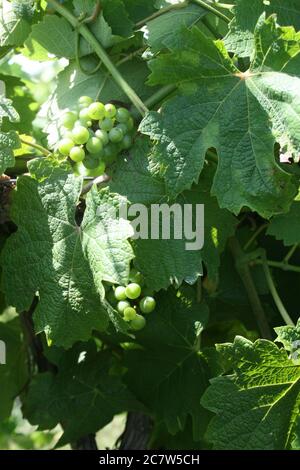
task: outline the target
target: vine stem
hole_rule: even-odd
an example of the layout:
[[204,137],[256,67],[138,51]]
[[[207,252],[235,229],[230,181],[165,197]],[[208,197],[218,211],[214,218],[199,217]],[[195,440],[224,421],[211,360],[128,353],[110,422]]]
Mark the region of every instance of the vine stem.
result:
[[264,223],[266,224],[261,225],[255,232],[251,237],[245,244],[243,248],[245,251],[250,248],[250,247],[252,244],[257,238],[260,234],[262,232],[268,227],[268,223]]
[[297,242],[296,244],[292,246],[292,247],[287,254],[284,259],[283,262],[287,264],[289,263],[289,261],[297,249],[299,245]]
[[160,9],[156,12],[150,15],[137,23],[136,23],[135,27],[138,29],[142,28],[146,23],[157,18],[162,15],[171,11],[171,10],[180,9],[186,7],[189,3],[190,2],[186,1],[178,4],[172,4]]
[[[300,267],[298,266],[292,265],[288,263],[281,261],[283,262],[279,262],[266,259],[265,262],[268,266],[284,270],[284,271],[288,271],[300,273]],[[263,261],[260,259],[254,260],[256,261],[251,262],[251,265],[263,265]]]
[[105,174],[100,176],[99,176],[94,179],[93,179],[90,181],[82,188],[81,195],[82,196],[88,193],[93,186],[94,184],[98,185],[106,183],[110,181],[111,179],[111,177],[109,175]]
[[262,265],[265,275],[268,286],[271,294],[279,312],[284,321],[287,325],[295,326],[295,325],[284,306],[283,302],[282,302],[277,290],[273,279],[271,273],[270,269],[266,261],[267,260],[262,259]]
[[191,0],[191,2],[197,4],[208,11],[212,13],[216,16],[223,20],[224,22],[229,23],[231,21],[229,17],[228,17],[223,13],[218,10],[212,6],[208,4],[203,0]]
[[49,4],[51,4],[55,11],[65,18],[86,40],[93,48],[95,52],[103,63],[112,76],[116,83],[117,83],[140,113],[143,116],[149,111],[143,102],[136,93],[127,82],[126,82],[101,45],[87,27],[87,26],[79,22],[77,18],[62,5],[56,0],[49,0]]
[[47,157],[53,154],[49,151],[49,150],[42,146],[38,144],[28,141],[22,137],[19,136],[19,139],[23,144],[36,149],[40,151],[41,153]]
[[229,241],[229,247],[235,261],[236,268],[239,274],[245,288],[247,292],[250,304],[256,320],[258,327],[263,338],[272,339],[272,335],[271,330],[269,325],[263,308],[252,277],[249,265],[246,263],[242,262],[244,255],[243,251],[238,240],[233,236]]

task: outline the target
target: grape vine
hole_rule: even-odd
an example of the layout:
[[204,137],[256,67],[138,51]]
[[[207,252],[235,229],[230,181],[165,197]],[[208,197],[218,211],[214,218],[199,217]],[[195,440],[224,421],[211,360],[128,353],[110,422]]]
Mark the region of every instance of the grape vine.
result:
[[252,0],[251,9],[247,0],[67,0],[0,0],[0,259],[1,269],[0,306],[0,448],[136,449],[187,450],[300,450],[300,325],[297,289],[300,273],[300,169],[300,5],[298,0]]

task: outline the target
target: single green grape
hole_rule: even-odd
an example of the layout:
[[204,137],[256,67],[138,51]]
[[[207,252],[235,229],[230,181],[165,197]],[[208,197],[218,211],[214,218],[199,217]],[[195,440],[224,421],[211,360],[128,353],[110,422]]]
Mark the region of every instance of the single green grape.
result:
[[78,103],[80,108],[87,107],[93,103],[93,99],[91,97],[87,96],[82,96],[78,99]]
[[111,164],[116,160],[117,156],[118,149],[117,148],[114,144],[109,144],[105,146],[103,150],[103,158],[102,156],[103,162],[104,160],[106,164]]
[[127,289],[123,286],[117,286],[115,290],[115,296],[117,300],[126,300],[127,298],[125,291]]
[[122,129],[114,128],[109,131],[109,138],[112,143],[118,143],[122,141],[124,136]]
[[135,283],[130,283],[126,288],[125,292],[127,297],[128,298],[133,300],[138,298],[140,296],[141,292],[141,288],[139,284]]
[[105,107],[103,103],[99,102],[95,102],[91,104],[90,105],[88,109],[89,111],[89,115],[90,119],[95,120],[100,120],[104,118],[105,116]]
[[132,117],[130,116],[126,123],[126,124],[128,131],[132,131],[134,128],[134,121]]
[[126,123],[129,119],[131,116],[130,117],[130,112],[125,108],[124,107],[120,107],[117,111],[116,118],[117,121],[121,123]]
[[92,125],[92,121],[91,121],[89,116],[89,112],[88,108],[82,108],[79,114],[79,118],[80,124],[84,126],[85,127],[91,127]]
[[61,154],[66,156],[69,155],[69,154],[71,150],[74,146],[74,141],[69,138],[63,138],[58,144],[58,149]]
[[116,125],[115,128],[116,129],[120,129],[123,133],[123,135],[127,134],[128,130],[128,129],[125,123],[120,123]]
[[130,303],[127,301],[122,300],[117,303],[117,309],[119,313],[123,315],[126,308],[130,308]]
[[154,298],[149,296],[142,298],[139,304],[141,312],[146,314],[150,313],[154,310],[156,306],[156,302]]
[[86,148],[91,154],[95,154],[101,152],[103,148],[103,145],[101,140],[97,137],[91,137],[86,144]]
[[123,149],[127,150],[132,147],[133,141],[133,140],[131,136],[132,135],[126,134],[123,138],[121,142],[122,146]]
[[143,277],[143,276],[136,268],[132,268],[130,271],[129,278],[130,281],[137,284],[142,285],[144,280]]
[[123,312],[124,318],[125,321],[129,321],[133,320],[136,316],[137,315],[136,310],[132,307],[126,307]]
[[70,154],[69,155],[71,160],[75,162],[80,162],[84,160],[85,156],[85,152],[83,148],[76,146],[75,146],[70,150]]
[[104,162],[100,160],[100,162],[98,166],[94,169],[90,169],[86,171],[88,172],[87,176],[93,177],[97,177],[103,175],[105,172],[106,166]]
[[99,122],[99,126],[101,129],[102,130],[108,132],[112,129],[114,125],[114,121],[113,120],[109,118],[105,118],[102,122]]
[[62,116],[61,123],[65,128],[70,130],[74,128],[73,127],[78,117],[76,113],[69,111],[71,112],[67,112]]
[[112,104],[109,103],[105,105],[105,117],[108,118],[113,118],[115,117],[117,112],[116,107]]
[[146,324],[146,322],[145,318],[141,315],[137,314],[130,322],[130,326],[133,330],[138,331],[144,328]]
[[95,133],[95,136],[100,139],[103,145],[104,146],[108,144],[109,142],[109,137],[107,132],[103,130],[99,129],[97,129]]
[[89,130],[85,127],[81,125],[75,126],[72,132],[74,141],[77,145],[82,145],[86,143],[89,140],[90,136]]
[[100,162],[100,159],[95,157],[91,155],[87,155],[83,163],[85,167],[86,168],[90,170],[94,170],[95,169],[99,166]]
[[63,138],[65,138],[73,140],[73,136],[72,131],[68,130],[67,131],[63,133]]

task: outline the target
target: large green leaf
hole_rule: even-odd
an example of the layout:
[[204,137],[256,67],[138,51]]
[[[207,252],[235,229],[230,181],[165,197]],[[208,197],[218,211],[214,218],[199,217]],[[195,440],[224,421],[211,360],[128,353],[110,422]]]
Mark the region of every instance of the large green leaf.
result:
[[16,397],[22,390],[25,385],[28,378],[27,369],[27,353],[22,340],[19,321],[18,318],[4,323],[0,321],[0,340],[5,343],[6,355],[6,364],[0,364],[0,419],[1,421],[10,416],[14,401]]
[[141,123],[140,130],[157,142],[155,158],[160,164],[164,173],[168,194],[173,197],[197,182],[204,163],[205,154],[208,148],[215,147],[220,158],[211,193],[217,196],[220,205],[236,213],[245,205],[266,217],[287,211],[296,193],[291,177],[278,166],[274,157],[274,146],[276,139],[290,156],[297,157],[300,149],[300,95],[299,65],[300,38],[292,28],[279,28],[272,17],[266,21],[261,17],[256,29],[256,52],[249,70],[245,73],[240,72],[227,54],[222,43],[218,41],[213,43],[196,29],[182,31],[170,45],[171,52],[162,55],[149,63],[152,69],[151,84],[178,84],[186,96],[171,99],[160,113],[150,112]]
[[55,363],[59,372],[55,375],[49,372],[37,375],[31,382],[28,395],[24,405],[24,413],[31,423],[39,425],[39,429],[51,429],[59,423],[63,423],[64,433],[58,444],[60,446],[75,441],[81,437],[95,433],[110,422],[116,414],[126,411],[143,409],[142,407],[124,385],[119,377],[110,373],[112,362],[112,357],[109,352],[97,352],[92,343],[78,345],[71,350],[60,355]]
[[218,415],[211,420],[206,437],[214,444],[215,449],[254,450],[266,450],[287,449],[291,448],[292,442],[296,436],[299,421],[300,393],[300,366],[295,364],[288,358],[285,350],[280,350],[274,343],[264,340],[257,340],[254,344],[238,336],[233,345],[221,345],[220,350],[230,363],[234,371],[233,376],[225,376],[216,378],[211,381],[211,385],[207,390],[201,400],[202,405]]
[[235,17],[230,24],[230,29],[228,34],[225,39],[225,43],[227,48],[241,57],[251,56],[253,54],[255,45],[254,32],[258,18],[264,11],[268,15],[275,13],[277,14],[279,23],[284,26],[294,26],[298,31],[300,28],[300,4],[298,0],[271,0],[269,3],[264,0],[240,0],[236,0],[234,10]]
[[53,15],[45,15],[42,21],[32,27],[32,31],[25,43],[26,48],[25,52],[31,59],[38,60],[50,60],[52,54],[59,58],[64,57],[68,59],[71,59],[75,57],[75,32],[67,21],[63,18]]
[[177,35],[184,26],[190,27],[206,15],[207,11],[196,5],[188,5],[187,7],[175,9],[155,19],[148,22],[147,25],[147,41],[153,52],[157,52],[165,46],[168,41]]
[[170,433],[174,434],[184,429],[188,417],[192,417],[193,425],[193,433],[196,440],[200,439],[205,425],[205,415],[200,405],[200,398],[207,385],[207,372],[205,364],[199,352],[199,337],[203,328],[207,321],[207,307],[203,304],[195,304],[183,297],[179,298],[172,292],[159,295],[156,310],[147,317],[147,325],[137,336],[137,341],[144,348],[128,351],[126,363],[128,367],[126,379],[129,387],[141,402],[148,406],[158,419],[165,422]]
[[[75,221],[75,211],[82,185],[81,179],[57,169],[48,179],[40,183],[30,177],[24,176],[19,179],[12,207],[12,218],[19,230],[9,238],[2,255],[4,292],[8,303],[15,306],[19,312],[28,308],[37,292],[39,300],[34,316],[36,332],[44,331],[55,344],[70,347],[75,341],[88,339],[92,329],[105,329],[107,325],[107,314],[104,308],[104,289],[101,281],[123,284],[128,281],[129,266],[133,254],[127,239],[131,234],[131,227],[127,221],[112,219],[111,210],[122,202],[118,196],[109,195],[105,192],[98,194],[94,187],[86,199],[87,208],[82,223],[79,227]],[[117,327],[126,331],[125,324],[117,314],[108,308],[108,313]]]
[[14,150],[20,147],[20,141],[18,136],[16,132],[12,131],[5,133],[0,131],[0,175],[6,170],[6,168],[14,166],[15,159],[14,156]]

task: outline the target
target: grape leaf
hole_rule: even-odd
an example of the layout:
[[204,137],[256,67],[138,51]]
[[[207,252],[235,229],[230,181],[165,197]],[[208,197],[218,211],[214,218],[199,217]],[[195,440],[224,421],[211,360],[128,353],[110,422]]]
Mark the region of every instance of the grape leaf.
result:
[[[130,19],[127,12],[123,0],[102,0],[101,3],[103,9],[103,13],[104,17],[111,28],[114,34],[125,37],[129,37],[133,34],[133,30],[134,24]],[[119,19],[122,18],[122,21]]]
[[[181,284],[183,280],[193,283],[202,272],[201,261],[205,263],[211,279],[217,280],[221,253],[229,236],[233,235],[236,224],[235,218],[227,211],[219,208],[216,200],[210,196],[211,169],[207,168],[203,174],[198,185],[183,194],[183,198],[176,201],[180,206],[184,215],[184,204],[190,204],[195,208],[197,204],[203,204],[205,213],[204,220],[204,229],[205,235],[204,246],[202,250],[190,251],[186,249],[187,238],[175,239],[173,233],[173,223],[171,217],[171,236],[170,240],[141,239],[134,242],[137,265],[146,278],[148,283],[155,290],[166,288],[172,283]],[[129,156],[118,167],[113,176],[113,180],[110,186],[111,190],[125,196],[130,203],[147,205],[154,204],[162,204],[168,201],[163,180],[159,174],[159,170],[151,158],[149,142],[144,139],[138,139]]]
[[25,43],[25,54],[29,56],[32,59],[41,61],[50,60],[52,54],[59,58],[62,57],[69,59],[75,58],[75,32],[71,27],[67,20],[64,19],[55,15],[45,15],[42,21],[32,27],[31,33]]
[[300,319],[298,319],[296,326],[288,325],[283,326],[275,328],[275,331],[277,335],[276,342],[282,343],[285,349],[290,352],[294,353],[294,359],[300,359],[299,355],[300,347]]
[[[126,331],[125,323],[103,300],[104,295],[103,280],[122,285],[128,281],[129,265],[133,255],[132,250],[127,240],[132,232],[129,223],[122,219],[118,220],[112,219],[110,213],[111,208],[121,203],[120,197],[112,195],[108,197],[105,191],[98,195],[96,188],[91,189],[86,201],[87,207],[81,226],[75,222],[75,210],[81,190],[82,180],[57,168],[49,178],[40,183],[30,177],[24,176],[18,179],[18,187],[13,199],[12,218],[18,227],[18,231],[10,237],[2,254],[4,293],[9,304],[13,305],[20,311],[28,309],[34,296],[38,292],[39,302],[34,314],[36,332],[44,331],[55,344],[69,348],[75,341],[88,339],[92,329],[105,329],[109,320],[103,306],[108,309],[108,313],[117,328]],[[13,292],[10,285],[14,285]]]
[[229,51],[233,52],[241,57],[245,57],[249,56],[253,53],[255,40],[254,37],[254,33],[257,21],[264,11],[269,16],[270,14],[277,13],[278,21],[282,26],[294,26],[298,31],[300,28],[300,5],[298,0],[272,0],[270,3],[263,0],[253,0],[250,2],[247,0],[236,0],[236,4],[233,11],[235,15],[234,19],[231,21],[228,34],[224,40],[226,46]]
[[161,113],[150,112],[142,122],[139,129],[157,142],[155,157],[163,169],[168,193],[172,198],[196,182],[203,167],[206,149],[215,147],[220,158],[211,193],[217,196],[220,206],[238,214],[243,206],[247,206],[267,218],[275,214],[287,211],[296,193],[292,178],[276,164],[274,156],[275,139],[286,149],[290,156],[297,157],[300,149],[300,120],[294,118],[299,115],[299,84],[299,65],[300,39],[292,28],[279,28],[272,17],[266,21],[261,17],[256,30],[256,52],[249,70],[245,73],[240,72],[227,54],[221,42],[214,43],[195,28],[190,31],[184,30],[171,42],[171,52],[161,55],[149,63],[152,69],[151,84],[178,84],[186,95],[171,99],[163,108]]
[[62,355],[57,364],[58,372],[55,376],[50,372],[39,374],[32,380],[24,406],[24,413],[31,423],[39,425],[39,429],[50,429],[63,422],[64,433],[57,445],[61,446],[74,441],[85,435],[93,434],[106,425],[113,419],[114,415],[129,410],[142,410],[143,408],[126,388],[119,377],[110,373],[112,358],[109,352],[97,352],[92,343],[80,344]]
[[157,309],[147,317],[146,327],[137,336],[137,341],[144,349],[127,351],[126,363],[128,368],[126,379],[129,389],[133,391],[137,398],[154,412],[158,419],[164,421],[170,433],[174,434],[184,429],[188,417],[192,417],[194,439],[199,440],[205,426],[200,401],[201,396],[207,386],[207,372],[205,364],[198,351],[199,336],[207,321],[208,310],[205,304],[194,304],[183,297],[177,297],[175,293],[168,292],[157,297]]
[[34,120],[36,113],[31,108],[32,103],[33,105],[34,100],[27,86],[19,78],[11,76],[0,75],[0,81],[5,81],[5,96],[10,99],[13,104],[14,108],[18,110],[18,114],[13,109],[13,115],[10,117],[15,117],[12,122],[3,121],[2,125],[2,131],[16,130],[22,134],[29,134],[32,130],[32,121]]
[[11,100],[6,98],[2,95],[0,95],[0,123],[2,123],[2,118],[6,117],[12,122],[17,122],[19,119],[19,115],[12,105],[12,101]]
[[14,7],[12,3],[6,0],[2,0],[0,4],[0,47],[7,46],[18,46],[22,45],[25,40],[28,36],[31,29],[30,22],[25,19],[21,17],[14,11]]
[[[119,163],[114,173],[110,187],[112,191],[125,196],[131,204],[143,204],[147,205],[153,203],[163,202],[166,198],[165,184],[160,176],[154,163],[152,162],[150,154],[150,141],[146,138],[139,138],[130,150],[130,154]],[[130,180],[131,184],[127,184]]]
[[289,449],[297,431],[297,424],[299,420],[300,392],[300,366],[295,365],[287,356],[286,351],[279,349],[274,343],[264,340],[258,340],[254,343],[238,336],[233,345],[220,345],[222,354],[230,358],[234,372],[232,376],[217,377],[211,381],[211,385],[204,394],[201,401],[202,405],[218,415],[210,422],[206,436],[209,441],[213,442],[215,448],[222,450],[226,449],[243,450],[263,450]]
[[156,4],[157,2],[154,0],[123,0],[123,2],[131,20],[135,23],[137,23],[145,18],[149,17],[152,14],[159,8]]
[[289,212],[287,214],[283,214],[273,217],[267,230],[267,234],[273,236],[278,240],[282,240],[285,246],[293,245],[300,242],[300,201],[294,201],[290,208]]
[[184,26],[189,27],[196,23],[199,20],[208,12],[197,5],[190,5],[185,8],[181,8],[175,9],[151,21],[147,22],[147,28],[146,39],[153,52],[157,52],[164,48],[164,44],[177,35]]
[[15,398],[21,391],[25,385],[28,378],[27,369],[27,355],[21,335],[19,321],[18,319],[14,319],[7,322],[0,322],[0,340],[4,342],[6,347],[6,364],[0,364],[0,420],[2,421],[10,415]]
[[4,173],[5,170],[9,167],[13,167],[15,161],[14,154],[14,150],[20,148],[20,141],[18,136],[16,132],[12,131],[5,133],[0,131],[0,174]]

